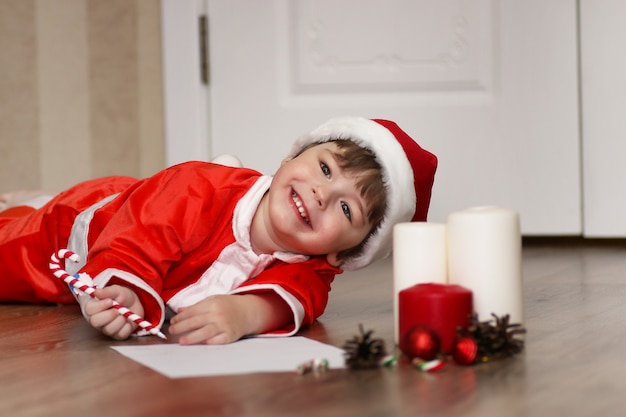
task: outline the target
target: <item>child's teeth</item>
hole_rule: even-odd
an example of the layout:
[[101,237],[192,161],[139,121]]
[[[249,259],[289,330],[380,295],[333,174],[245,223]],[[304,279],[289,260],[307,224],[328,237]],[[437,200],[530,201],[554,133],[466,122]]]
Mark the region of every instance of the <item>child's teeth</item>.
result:
[[296,191],[292,192],[292,198],[301,216],[306,222],[309,225],[309,221],[307,217],[306,218],[306,213],[302,203],[295,192]]

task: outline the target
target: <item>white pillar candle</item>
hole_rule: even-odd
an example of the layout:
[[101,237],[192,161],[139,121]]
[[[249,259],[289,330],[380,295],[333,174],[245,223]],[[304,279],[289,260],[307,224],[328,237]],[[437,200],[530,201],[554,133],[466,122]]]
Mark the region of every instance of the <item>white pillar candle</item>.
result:
[[484,206],[451,213],[447,220],[448,264],[448,275],[450,283],[460,285],[473,291],[473,307],[481,321],[492,319],[491,313],[501,316],[508,314],[512,323],[523,323],[523,292],[521,256],[521,238],[518,212],[509,209],[493,206]]
[[393,231],[393,285],[394,331],[395,343],[399,343],[399,319],[398,315],[399,309],[398,295],[400,291],[417,284],[426,283],[436,283],[445,284],[447,280],[446,233],[446,225],[439,223],[417,222],[395,224]]

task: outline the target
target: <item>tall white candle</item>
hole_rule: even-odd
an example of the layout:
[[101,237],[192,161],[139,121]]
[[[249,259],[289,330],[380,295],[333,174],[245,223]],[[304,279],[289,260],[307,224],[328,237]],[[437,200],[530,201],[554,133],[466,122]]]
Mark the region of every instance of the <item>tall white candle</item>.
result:
[[446,225],[439,223],[417,222],[395,224],[393,232],[393,268],[394,306],[394,332],[396,345],[399,337],[398,317],[399,307],[398,295],[400,291],[417,284],[426,283],[438,283],[445,284],[447,279],[446,232]]
[[447,221],[448,261],[448,275],[450,283],[457,284],[469,289],[473,292],[473,303],[475,311],[481,321],[492,319],[491,313],[501,316],[509,314],[512,323],[524,323],[520,222],[518,213],[509,209],[493,206],[471,208],[449,214]]

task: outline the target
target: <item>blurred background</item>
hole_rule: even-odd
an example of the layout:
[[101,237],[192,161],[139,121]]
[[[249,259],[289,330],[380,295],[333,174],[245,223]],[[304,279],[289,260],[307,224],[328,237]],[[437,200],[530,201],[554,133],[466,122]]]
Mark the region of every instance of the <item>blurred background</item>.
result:
[[498,205],[520,211],[524,236],[626,237],[626,196],[621,191],[626,172],[622,157],[626,152],[626,120],[623,116],[626,93],[626,51],[624,47],[626,3],[619,0],[149,0],[0,0],[0,192],[18,189],[62,189],[83,179],[114,174],[144,177],[175,163],[191,159],[207,160],[222,153],[236,154],[246,165],[271,175],[295,138],[334,116],[352,115],[392,119],[440,160],[429,220],[443,223],[450,212],[473,206]]
[[141,176],[149,175],[164,167],[163,104],[160,1],[96,1],[76,0],[42,1],[0,0],[0,53],[2,57],[0,68],[0,191],[19,189],[46,189],[59,190],[85,179],[114,174]]

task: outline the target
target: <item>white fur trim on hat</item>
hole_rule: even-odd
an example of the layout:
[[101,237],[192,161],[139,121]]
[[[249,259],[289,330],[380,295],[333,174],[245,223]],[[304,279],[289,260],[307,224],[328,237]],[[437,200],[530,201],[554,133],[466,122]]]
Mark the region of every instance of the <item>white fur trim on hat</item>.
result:
[[351,140],[360,146],[372,151],[382,168],[383,179],[387,192],[387,211],[378,229],[368,240],[361,254],[353,258],[348,258],[342,266],[343,270],[352,270],[359,269],[390,254],[392,249],[392,241],[393,227],[396,223],[410,221],[414,214],[416,205],[416,196],[413,178],[413,170],[402,147],[392,132],[385,127],[375,121],[360,117],[342,117],[332,119],[322,125],[311,132],[298,138],[292,147],[289,156],[295,156],[306,146],[315,143],[341,139]]

